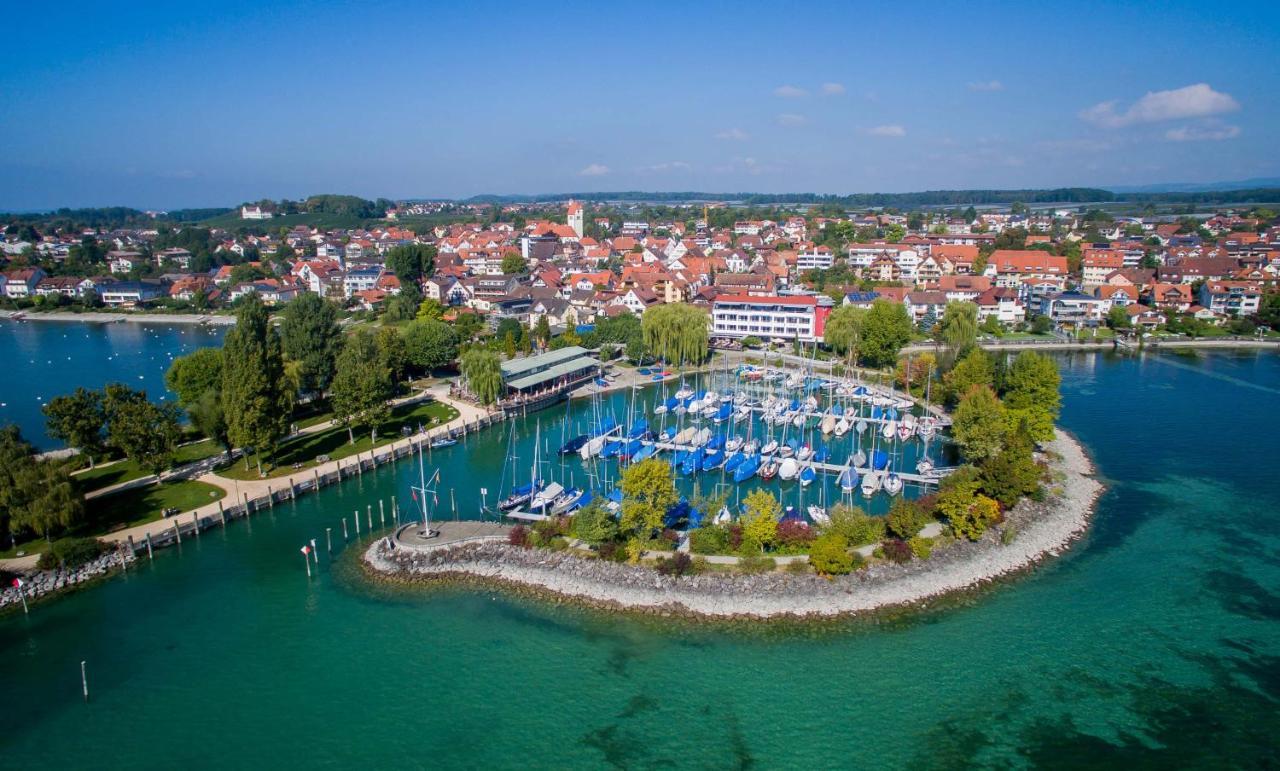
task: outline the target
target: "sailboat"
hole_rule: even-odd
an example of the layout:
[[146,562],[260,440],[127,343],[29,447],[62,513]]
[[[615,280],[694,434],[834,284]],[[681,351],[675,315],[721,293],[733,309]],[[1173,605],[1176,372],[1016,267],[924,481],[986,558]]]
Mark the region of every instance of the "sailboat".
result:
[[816,479],[817,473],[812,465],[807,465],[799,472],[799,481],[802,486],[806,487],[812,483]]
[[784,481],[789,481],[795,478],[800,473],[799,465],[794,458],[787,457],[779,465],[777,475]]

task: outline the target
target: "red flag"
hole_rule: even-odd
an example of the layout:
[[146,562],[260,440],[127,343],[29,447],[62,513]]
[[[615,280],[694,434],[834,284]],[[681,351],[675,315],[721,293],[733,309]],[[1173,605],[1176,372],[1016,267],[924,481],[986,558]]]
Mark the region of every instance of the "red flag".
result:
[[23,585],[22,579],[14,577],[12,584],[15,588],[21,588]]
[[411,496],[414,502],[416,503],[417,501],[416,490],[411,490]]
[[305,555],[310,553],[310,548],[311,547],[303,545],[305,546],[301,547],[301,552]]

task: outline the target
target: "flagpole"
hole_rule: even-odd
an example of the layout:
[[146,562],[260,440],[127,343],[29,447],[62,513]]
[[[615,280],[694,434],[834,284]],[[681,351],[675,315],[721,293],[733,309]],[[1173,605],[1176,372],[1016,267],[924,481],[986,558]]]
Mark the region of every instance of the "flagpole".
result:
[[304,562],[306,569],[307,577],[311,579],[311,563],[309,555],[309,548],[306,546],[302,546],[301,551],[304,558]]

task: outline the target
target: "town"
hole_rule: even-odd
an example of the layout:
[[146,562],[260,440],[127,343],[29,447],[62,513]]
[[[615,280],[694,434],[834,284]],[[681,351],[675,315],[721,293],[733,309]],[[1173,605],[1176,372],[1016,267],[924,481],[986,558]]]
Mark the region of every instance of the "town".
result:
[[[666,207],[662,218],[636,216],[636,206],[569,201],[532,204],[390,203],[368,226],[341,228],[300,225],[273,227],[274,215],[289,218],[283,203],[244,204],[214,227],[164,220],[127,227],[75,227],[71,220],[13,221],[6,227],[0,293],[8,311],[20,314],[69,309],[214,314],[252,293],[269,306],[281,306],[307,292],[331,300],[358,318],[411,319],[424,301],[439,306],[443,320],[494,330],[507,318],[531,330],[544,324],[556,335],[623,314],[641,316],[654,305],[687,304],[706,309],[717,344],[822,341],[826,317],[840,304],[868,308],[878,299],[904,305],[918,333],[928,335],[951,301],[972,303],[986,335],[1116,336],[1148,331],[1193,336],[1265,334],[1280,323],[1280,226],[1270,209],[1217,207],[1205,216],[1114,216],[1090,208],[1009,206],[908,212],[864,211],[834,216],[793,207],[770,218],[738,218],[751,212],[717,202]],[[415,218],[443,216],[453,221],[415,226]]]

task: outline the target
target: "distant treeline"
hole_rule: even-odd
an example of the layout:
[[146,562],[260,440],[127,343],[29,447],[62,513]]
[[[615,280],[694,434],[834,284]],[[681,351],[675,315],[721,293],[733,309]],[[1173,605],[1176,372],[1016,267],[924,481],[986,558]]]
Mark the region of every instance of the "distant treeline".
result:
[[658,192],[632,191],[558,194],[554,195],[482,195],[467,199],[467,203],[534,203],[572,198],[589,201],[662,202],[732,201],[748,206],[760,206],[772,204],[803,204],[851,208],[890,208],[905,209],[933,206],[990,205],[1021,203],[1030,204],[1071,203],[1110,203],[1115,202],[1228,204],[1246,202],[1280,200],[1280,188],[1263,188],[1243,190],[1188,192],[1141,192],[1119,193],[1099,188],[1054,188],[1049,189],[981,190],[941,190],[904,193],[860,193],[845,196],[803,193],[774,194],[756,193]]
[[72,229],[83,228],[106,229],[144,227],[158,223],[192,223],[231,211],[227,207],[182,209],[171,211],[154,218],[143,211],[127,207],[98,207],[94,208],[63,208],[46,212],[8,213],[0,215],[0,221],[8,223],[29,223],[55,229]]

